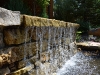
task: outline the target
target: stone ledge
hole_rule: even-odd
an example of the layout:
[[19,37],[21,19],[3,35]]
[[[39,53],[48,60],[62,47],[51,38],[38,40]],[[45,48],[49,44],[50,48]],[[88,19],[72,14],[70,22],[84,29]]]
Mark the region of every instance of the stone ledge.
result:
[[20,25],[20,12],[18,11],[13,11],[5,9],[0,7],[0,25],[3,26],[17,25]]
[[43,18],[39,17],[26,15],[22,15],[21,18],[22,23],[21,21],[22,24],[20,25],[29,26],[48,26],[61,27],[74,27],[78,28],[79,26],[79,24],[67,22],[62,21],[58,20],[52,19]]
[[58,20],[52,19],[43,18],[35,16],[23,15],[20,16],[20,12],[18,11],[13,11],[5,9],[0,7],[0,15],[1,13],[0,20],[0,25],[3,26],[11,26],[16,25],[31,26],[47,26],[62,27],[73,27],[71,26],[79,27],[79,24],[67,22],[62,21]]
[[91,50],[89,51],[96,50],[100,50],[100,43],[94,42],[79,42],[81,43],[76,43],[77,47],[81,48],[83,50]]

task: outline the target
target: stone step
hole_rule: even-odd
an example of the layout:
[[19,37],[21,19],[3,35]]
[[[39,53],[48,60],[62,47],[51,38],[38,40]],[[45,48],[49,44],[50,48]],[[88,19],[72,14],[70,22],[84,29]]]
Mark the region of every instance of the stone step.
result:
[[82,42],[76,43],[77,47],[82,49],[83,50],[100,50],[100,43],[96,42],[86,41],[88,42]]

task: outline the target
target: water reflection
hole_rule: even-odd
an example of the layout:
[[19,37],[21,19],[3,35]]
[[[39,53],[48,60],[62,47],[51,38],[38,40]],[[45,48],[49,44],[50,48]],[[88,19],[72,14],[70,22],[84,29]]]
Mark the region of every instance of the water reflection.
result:
[[88,56],[84,56],[82,52],[80,52],[74,55],[74,56],[69,59],[71,60],[66,61],[65,65],[63,65],[63,67],[58,71],[57,75],[100,75],[100,58],[96,58]]

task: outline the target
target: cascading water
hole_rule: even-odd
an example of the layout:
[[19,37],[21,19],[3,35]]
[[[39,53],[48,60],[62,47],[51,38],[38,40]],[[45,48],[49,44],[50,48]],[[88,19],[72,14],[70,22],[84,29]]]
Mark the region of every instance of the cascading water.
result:
[[[57,75],[63,75],[64,73],[63,74],[61,73],[62,69],[60,71],[60,69],[65,62],[67,61],[71,63],[71,62],[67,60],[73,59],[71,58],[74,54],[73,53],[74,48],[75,50],[74,46],[73,33],[74,32],[76,31],[74,30],[70,27],[67,28],[63,27],[58,27],[46,26],[48,27],[44,26],[40,26],[42,27],[31,27],[31,31],[30,34],[31,32],[30,39],[30,45],[28,46],[32,47],[31,41],[32,37],[32,34],[35,28],[36,32],[36,49],[37,47],[36,54],[36,64],[37,64],[38,61],[38,65],[36,65],[36,70],[36,75],[41,75],[39,74],[46,75],[52,75],[54,73],[58,72]],[[26,61],[26,67],[27,65],[31,66],[33,65],[29,62],[27,62],[27,60],[26,55],[27,57],[26,48],[26,40],[28,36],[27,33],[30,28],[27,28],[25,31],[25,36],[26,34],[25,41],[25,45],[24,50],[25,54],[24,58],[25,56],[24,60]],[[42,58],[43,53],[45,53],[46,58],[44,61],[44,58]],[[29,75],[32,74],[30,70],[28,73]],[[44,45],[44,41],[45,42],[47,46],[46,47]],[[44,47],[45,47],[46,48],[42,48]],[[75,63],[74,64],[75,66]],[[45,72],[42,72],[43,71]]]
[[[75,49],[76,46],[73,46],[74,43],[70,43],[69,46],[68,50],[64,52],[67,52],[66,56],[67,54],[66,59],[69,55],[69,59],[66,60],[65,64],[63,64],[62,68],[61,68],[57,71],[57,75],[100,75],[100,69],[99,71],[100,67],[100,58],[97,57],[95,58],[91,56],[85,56],[82,52],[78,52],[75,54],[73,53]],[[69,31],[69,37],[71,42],[75,40],[73,36],[71,35],[75,35],[74,31],[76,30],[72,30],[76,28],[73,27],[71,28],[69,28],[70,33]],[[68,35],[68,32],[67,33]]]
[[34,65],[29,62],[27,58],[28,53],[26,49],[27,49],[27,40],[29,36],[28,33],[29,29],[31,29],[30,35],[31,34],[29,39],[30,41],[29,48],[31,49],[32,46],[31,41],[32,37],[32,33],[34,29],[34,25],[33,27],[30,28],[30,27],[25,28],[24,32],[25,30],[24,34],[25,36],[24,41],[25,39],[24,48],[24,57],[25,67],[31,68],[30,69],[30,71],[28,71],[28,75],[30,75],[32,70],[33,70]]
[[[27,47],[26,49],[27,45],[28,33],[28,32],[30,28],[25,28],[25,36],[24,41],[25,39],[24,48],[24,59],[26,66],[30,65],[30,61],[29,63],[27,57],[28,53],[27,55],[27,49],[26,51]],[[31,38],[31,37],[30,36],[30,38]],[[30,40],[30,42],[31,42],[31,41]]]
[[[43,51],[42,48],[43,48],[43,44],[42,46],[45,37],[44,37],[47,32],[48,34],[48,38],[46,38],[47,40],[46,39],[47,44],[47,48],[44,48],[48,50],[47,51],[46,57],[49,58],[50,57],[49,61],[51,65],[52,68],[56,68],[54,69],[50,69],[46,67],[41,63],[40,66],[41,69],[44,69],[45,75],[50,75],[50,71],[51,72],[55,73],[58,69],[59,71],[59,69],[61,65],[60,63],[62,62],[66,62],[62,59],[66,59],[62,56],[64,56],[64,52],[63,51],[65,47],[63,49],[62,44],[62,36],[65,40],[66,37],[61,35],[63,34],[62,30],[63,32],[63,28],[52,27],[48,26],[50,27],[40,27],[42,28],[36,27],[36,31],[37,43],[36,42],[37,50],[37,58],[39,55],[40,57]],[[37,69],[37,75],[39,75],[39,69]],[[59,58],[59,60],[55,60],[58,59]],[[64,34],[66,33],[65,31]]]
[[28,60],[26,58],[27,54],[26,53],[26,45],[27,35],[28,29],[26,27],[24,31],[25,31],[24,35],[25,33],[25,39],[24,37],[25,42],[24,46],[25,44],[24,49],[24,61]]
[[82,54],[82,52],[79,52],[77,53],[73,56],[67,61],[66,62],[64,66],[63,64],[63,67],[58,71],[57,75],[99,75],[100,73],[100,69],[99,71],[100,67],[100,59],[97,58],[95,59],[91,57],[87,57]]
[[[40,61],[38,60],[39,58],[39,36],[38,32],[40,32],[39,29],[39,27],[36,27],[36,45],[37,49],[36,54],[36,61]],[[38,65],[37,67],[36,65],[36,75],[39,75]]]
[[[32,34],[34,30],[35,27],[33,26],[28,28],[32,30],[30,32],[30,36],[29,41],[30,39],[29,43],[30,41],[29,45],[29,48],[32,49]],[[34,65],[29,62],[28,63],[27,65],[31,66],[30,67],[30,71],[28,71],[28,75],[31,75],[32,73],[33,67]],[[29,54],[31,54],[30,52]],[[26,38],[27,38],[27,37],[26,36]]]

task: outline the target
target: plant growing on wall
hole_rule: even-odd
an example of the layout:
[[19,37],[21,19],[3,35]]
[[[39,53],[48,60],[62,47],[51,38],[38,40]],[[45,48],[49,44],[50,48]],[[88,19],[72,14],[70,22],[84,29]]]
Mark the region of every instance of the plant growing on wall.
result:
[[39,5],[42,9],[42,12],[41,17],[48,18],[48,16],[46,10],[46,9],[49,4],[50,0],[37,0],[37,1]]

